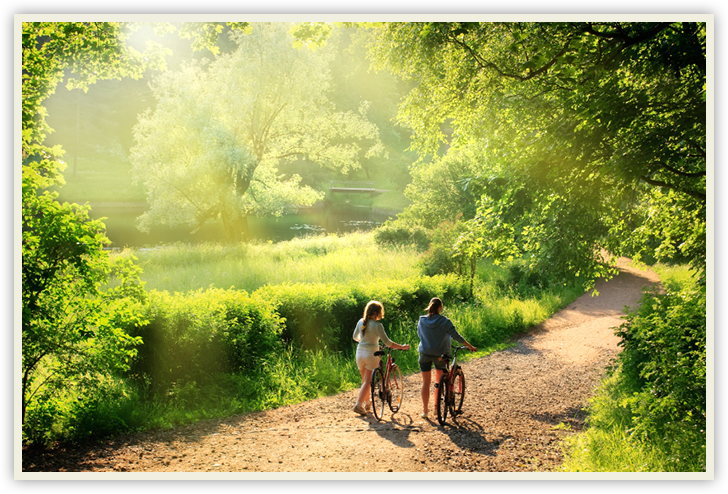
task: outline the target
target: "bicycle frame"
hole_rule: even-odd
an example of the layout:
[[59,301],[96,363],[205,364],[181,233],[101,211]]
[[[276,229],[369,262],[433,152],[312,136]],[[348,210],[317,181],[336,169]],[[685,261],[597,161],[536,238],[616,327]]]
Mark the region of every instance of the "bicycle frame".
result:
[[[394,362],[394,360],[391,354],[391,348],[387,347],[387,351],[386,366],[384,360],[380,359],[379,368],[382,373],[384,378],[384,382],[387,383],[389,378],[391,369]],[[380,350],[374,353],[375,356],[382,356],[385,352],[380,345]]]
[[[460,408],[462,404],[462,397],[460,404],[456,407],[454,401],[454,377],[459,367],[457,357],[460,350],[468,349],[464,346],[459,346],[454,348],[452,359],[449,355],[442,355],[441,358],[445,360],[446,366],[440,379],[439,383],[434,384],[438,389],[438,396],[436,402],[437,413],[440,424],[444,425],[446,419],[448,408],[453,417],[462,412]],[[441,410],[441,397],[444,393],[444,409]],[[444,388],[439,385],[444,383]]]
[[468,348],[464,346],[458,346],[453,353],[453,361],[451,367],[449,364],[447,367],[448,371],[448,375],[450,373],[450,369],[456,369],[457,367],[457,354],[459,350],[463,350]]
[[[377,420],[382,420],[385,403],[388,405],[392,413],[396,413],[400,409],[403,397],[402,380],[401,372],[395,362],[391,348],[387,348],[387,359],[381,359],[378,367],[372,371],[371,383],[372,403],[374,414]],[[375,356],[382,356],[386,353],[381,346],[380,350],[374,353]]]

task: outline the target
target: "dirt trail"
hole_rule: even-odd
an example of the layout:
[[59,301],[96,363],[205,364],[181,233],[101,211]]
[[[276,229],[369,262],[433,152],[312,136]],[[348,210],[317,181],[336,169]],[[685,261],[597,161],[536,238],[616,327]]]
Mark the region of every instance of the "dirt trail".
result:
[[363,418],[352,411],[358,390],[274,410],[199,423],[175,429],[122,436],[96,445],[38,453],[23,451],[24,472],[520,472],[547,471],[561,463],[559,441],[582,428],[584,415],[582,409],[610,361],[618,354],[618,340],[612,329],[620,324],[624,306],[636,306],[643,287],[659,281],[654,273],[633,268],[626,259],[620,259],[620,274],[608,282],[597,282],[599,297],[583,296],[517,341],[517,346],[464,364],[467,392],[463,414],[443,427],[421,418],[420,375],[405,376],[405,398],[403,409],[393,416],[387,409],[383,422],[378,422],[371,414]]

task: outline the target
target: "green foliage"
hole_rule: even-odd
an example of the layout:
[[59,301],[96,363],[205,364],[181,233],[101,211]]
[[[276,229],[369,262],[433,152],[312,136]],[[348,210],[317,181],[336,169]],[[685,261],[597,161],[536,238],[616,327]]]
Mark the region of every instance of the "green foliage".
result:
[[[577,294],[578,288],[542,292],[542,287],[576,276],[587,284],[611,271],[602,250],[691,262],[699,277],[705,275],[706,211],[705,23],[393,23],[376,25],[355,43],[325,46],[326,24],[309,23],[295,33],[302,42],[313,39],[317,51],[292,49],[289,33],[279,36],[281,50],[257,49],[256,42],[274,31],[260,29],[257,36],[233,36],[247,52],[231,52],[207,66],[189,66],[157,83],[161,111],[142,118],[137,135],[158,137],[135,151],[137,171],[159,176],[145,182],[152,197],[173,200],[152,210],[161,219],[198,224],[219,214],[235,232],[236,217],[223,217],[231,197],[238,211],[278,214],[313,197],[294,170],[303,163],[319,163],[345,172],[359,165],[366,174],[382,164],[373,160],[385,147],[371,122],[386,121],[403,85],[393,78],[376,90],[350,54],[361,50],[365,37],[379,65],[416,80],[398,119],[414,131],[414,147],[420,154],[407,195],[414,202],[401,217],[407,229],[387,224],[376,239],[381,244],[429,244],[424,228],[435,229],[429,263],[441,273],[470,260],[471,284],[452,274],[427,277],[411,274],[412,256],[401,266],[392,261],[412,249],[389,249],[389,258],[348,251],[336,240],[304,240],[292,247],[209,248],[195,254],[181,249],[156,257],[183,271],[212,258],[222,272],[248,272],[262,265],[254,280],[214,278],[219,286],[251,286],[251,293],[213,288],[185,293],[145,292],[134,260],[121,255],[112,265],[101,250],[103,225],[88,218],[88,208],[63,204],[41,189],[63,182],[62,150],[43,145],[49,129],[41,103],[70,70],[68,87],[84,89],[98,79],[140,75],[145,68],[163,66],[163,49],[145,57],[122,43],[127,25],[112,23],[23,23],[23,435],[30,442],[79,439],[153,425],[166,426],[219,415],[282,405],[358,386],[350,333],[366,301],[376,298],[385,304],[390,338],[415,345],[414,322],[432,295],[441,296],[460,331],[475,345],[497,346],[511,335],[541,321]],[[640,470],[694,470],[705,469],[705,285],[700,282],[679,287],[666,283],[666,295],[653,294],[620,330],[625,344],[609,400],[591,419],[595,433],[617,424],[604,438],[589,436],[587,450],[605,452],[598,444],[630,445],[628,456]],[[337,56],[336,85],[360,88],[359,96],[383,95],[381,107],[354,98],[331,105],[325,68]],[[196,48],[214,49],[221,23],[194,23],[181,32],[197,36]],[[185,193],[202,207],[180,207],[181,172],[200,170],[201,163],[215,169],[198,175]],[[293,69],[286,77],[264,69],[267,56],[286,53]],[[381,139],[392,148],[410,137],[388,126]],[[297,97],[296,112],[272,103],[274,89],[281,98]],[[404,370],[416,370],[416,352],[406,352],[400,361]],[[261,114],[285,122],[279,127],[255,127]],[[155,169],[171,155],[179,158],[171,168]],[[436,228],[463,213],[462,225]],[[295,262],[315,266],[312,270],[287,271]],[[178,192],[161,192],[164,181],[176,183]],[[484,257],[507,263],[505,269],[478,260]],[[98,289],[114,271],[112,289]],[[588,469],[608,468],[600,457]],[[377,269],[397,271],[382,279]],[[296,157],[287,169],[278,160]],[[240,107],[262,110],[244,115]],[[230,264],[235,256],[251,263]],[[272,96],[255,101],[252,93]]]
[[445,221],[432,230],[430,245],[420,261],[420,265],[424,274],[430,276],[438,274],[454,273],[463,276],[465,273],[465,264],[470,258],[458,251],[454,248],[464,231],[463,224],[458,218],[453,222]]
[[171,295],[166,292],[151,291],[146,309],[148,323],[136,328],[132,335],[143,339],[144,343],[131,363],[128,375],[133,381],[155,393],[165,392],[174,386],[194,382],[209,382],[219,373],[244,373],[259,366],[270,355],[281,349],[280,336],[283,330],[283,321],[275,312],[271,304],[258,297],[249,296],[246,292],[211,289]]
[[[602,255],[604,249],[616,255],[640,245],[650,245],[667,252],[680,245],[679,238],[691,239],[681,254],[696,265],[704,262],[703,234],[706,174],[705,52],[706,30],[705,23],[427,23],[387,23],[377,27],[371,53],[377,68],[386,68],[408,80],[417,81],[400,108],[399,121],[413,130],[413,144],[421,159],[413,169],[413,183],[407,192],[414,204],[400,216],[431,228],[461,211],[471,220],[481,196],[486,196],[488,210],[505,226],[514,227],[514,240],[534,268],[551,277],[581,277],[588,288],[598,276],[611,276],[613,260]],[[674,229],[664,227],[678,204],[682,209]],[[489,241],[491,233],[473,230],[474,235]],[[670,199],[647,198],[656,191],[669,195]]]
[[706,310],[705,288],[692,273],[681,270],[659,268],[666,293],[646,293],[638,310],[631,312],[617,332],[622,338],[623,349],[611,376],[604,382],[589,405],[588,430],[566,442],[566,459],[562,468],[568,471],[704,471],[706,467]]
[[[36,423],[54,419],[48,411],[54,407],[47,403],[56,395],[66,393],[83,395],[109,376],[125,370],[139,340],[128,336],[126,329],[142,322],[137,312],[143,300],[143,291],[139,283],[137,270],[122,263],[111,266],[102,246],[108,241],[103,234],[103,222],[89,219],[87,207],[57,203],[55,193],[37,193],[38,183],[42,183],[34,167],[23,168],[22,299],[22,422],[30,415],[27,431]],[[119,287],[111,292],[100,293],[98,288],[113,268],[120,281]]]
[[192,245],[178,243],[151,250],[129,250],[115,255],[125,256],[132,252],[139,257],[139,264],[144,270],[143,278],[149,289],[184,292],[212,286],[220,288],[236,288],[251,292],[267,284],[298,283],[314,282],[319,283],[349,284],[353,282],[365,283],[369,280],[410,278],[418,275],[417,262],[419,257],[416,250],[408,247],[378,248],[369,233],[356,232],[340,236],[335,235],[300,237],[285,242],[271,243],[247,243],[230,244],[208,243]]
[[131,154],[134,177],[144,183],[150,208],[140,219],[140,227],[145,230],[153,224],[185,224],[196,230],[210,219],[221,217],[228,239],[238,241],[247,234],[246,216],[253,214],[279,216],[321,199],[321,192],[301,184],[303,178],[297,173],[286,176],[278,172],[279,163],[303,159],[343,173],[361,167],[360,160],[384,153],[376,127],[365,118],[364,111],[337,112],[328,97],[330,50],[300,50],[293,47],[287,23],[257,24],[250,35],[231,35],[239,46],[237,50],[219,57],[207,66],[189,65],[174,73],[167,73],[156,79],[153,89],[157,102],[155,110],[140,117],[135,133],[137,143]]
[[663,294],[652,293],[645,298],[637,312],[632,313],[617,333],[622,339],[623,351],[620,355],[624,379],[633,386],[635,394],[624,402],[638,419],[634,425],[634,433],[644,440],[668,437],[686,431],[693,431],[696,435],[705,434],[706,418],[706,305],[705,290],[698,286],[689,286]]
[[[596,395],[590,400],[589,407],[588,428],[583,432],[566,438],[562,445],[565,459],[556,471],[575,472],[686,472],[703,471],[705,467],[705,437],[692,437],[689,431],[665,438],[659,437],[649,441],[641,441],[630,432],[633,421],[629,408],[620,404],[631,395],[630,389],[623,384],[621,374],[618,369],[602,383]],[[676,455],[677,451],[683,448],[688,448]]]
[[412,182],[405,188],[405,196],[413,202],[398,218],[403,221],[419,224],[429,229],[435,228],[444,221],[452,221],[460,214],[465,221],[475,217],[478,201],[484,191],[484,187],[488,180],[488,176],[497,172],[487,168],[493,166],[492,160],[488,160],[489,152],[477,143],[468,147],[451,146],[443,156],[433,156],[426,161],[417,162],[411,168]]
[[362,311],[368,301],[377,300],[384,304],[386,317],[390,320],[421,314],[431,298],[437,296],[452,300],[464,300],[467,296],[467,291],[462,280],[452,274],[448,276],[422,277],[403,279],[378,280],[374,283],[355,282],[348,285],[328,284],[288,284],[262,287],[255,294],[274,303],[286,323],[286,339],[301,348],[328,348],[337,351],[350,349],[352,345],[351,335],[357,320],[362,317]]
[[[99,381],[82,395],[69,391],[37,404],[28,418],[26,441],[44,444],[56,441],[78,440],[153,427],[170,427],[199,420],[276,407],[347,390],[361,385],[353,356],[352,330],[367,301],[374,298],[385,303],[385,327],[392,340],[417,346],[416,321],[433,295],[442,296],[448,313],[464,336],[482,348],[478,355],[504,347],[503,340],[544,319],[580,293],[546,292],[530,299],[508,288],[497,288],[496,281],[510,278],[505,268],[483,263],[479,265],[475,300],[470,300],[467,282],[452,274],[429,277],[377,278],[371,283],[358,277],[343,283],[308,283],[265,285],[251,294],[238,290],[209,289],[178,293],[151,291],[133,311],[140,320],[125,326],[127,333],[144,339],[125,371]],[[266,257],[294,258],[303,265],[316,256],[324,257],[362,236],[354,233],[352,241],[325,237],[264,246],[240,245],[237,256],[264,247]],[[128,253],[114,257],[120,280],[109,292],[108,301],[121,301],[145,293],[142,286],[129,282],[139,268]],[[169,267],[176,263],[204,262],[228,256],[234,248],[229,245],[207,246],[194,256],[190,250],[177,250],[175,256],[165,256]],[[397,361],[405,372],[417,372],[417,354],[415,350],[396,353]]]
[[428,248],[430,243],[429,234],[425,228],[418,226],[411,226],[407,225],[402,222],[393,221],[389,221],[374,231],[374,239],[377,244],[384,246],[403,246],[414,245],[419,250],[424,250]]
[[700,278],[704,279],[706,266],[707,243],[706,230],[706,205],[697,201],[691,197],[682,196],[673,191],[663,192],[656,190],[648,194],[638,208],[640,215],[645,218],[635,230],[636,234],[628,239],[627,251],[635,258],[655,262],[689,262]]

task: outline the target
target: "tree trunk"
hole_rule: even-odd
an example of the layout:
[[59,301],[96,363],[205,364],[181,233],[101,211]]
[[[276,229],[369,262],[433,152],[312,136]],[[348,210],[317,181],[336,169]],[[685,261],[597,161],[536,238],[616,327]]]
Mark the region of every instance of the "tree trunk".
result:
[[223,208],[221,215],[228,242],[239,242],[250,239],[250,235],[247,216],[243,215],[236,211],[228,210],[227,208]]

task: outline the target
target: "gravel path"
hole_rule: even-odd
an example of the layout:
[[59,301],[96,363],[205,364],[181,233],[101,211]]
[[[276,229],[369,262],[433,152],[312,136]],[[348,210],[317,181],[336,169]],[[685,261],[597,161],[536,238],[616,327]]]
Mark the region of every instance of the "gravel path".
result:
[[620,348],[613,329],[620,324],[624,306],[636,306],[644,287],[659,281],[654,272],[637,270],[622,258],[619,275],[608,282],[597,282],[598,298],[586,294],[517,341],[517,346],[463,364],[467,391],[463,414],[442,427],[434,421],[421,419],[420,375],[405,376],[405,399],[402,411],[394,415],[387,410],[381,423],[371,415],[362,418],[352,411],[358,390],[274,410],[203,422],[167,431],[157,431],[123,436],[93,445],[42,453],[23,451],[23,472],[514,472],[541,472],[551,470],[561,463],[560,440],[583,429],[584,405]]

